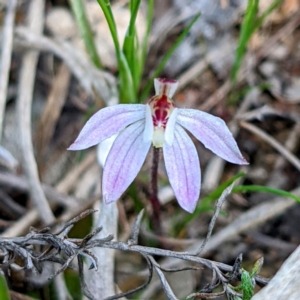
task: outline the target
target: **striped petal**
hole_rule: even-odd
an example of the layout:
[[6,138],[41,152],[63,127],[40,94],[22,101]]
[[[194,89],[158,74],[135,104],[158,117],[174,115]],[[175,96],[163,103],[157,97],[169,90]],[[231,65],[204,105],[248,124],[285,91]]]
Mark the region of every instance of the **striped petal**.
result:
[[200,194],[201,178],[200,166],[198,154],[192,141],[188,135],[180,125],[176,125],[174,139],[172,145],[165,143],[163,147],[164,160],[170,183],[173,189],[178,202],[182,208],[191,213],[194,211]]
[[100,110],[91,117],[85,125],[81,131],[78,137],[72,145],[67,150],[80,150],[88,148],[97,144],[113,135],[123,129],[130,124],[142,119],[145,117],[145,105],[139,104],[122,104],[118,105],[107,107]]
[[230,162],[243,165],[248,163],[243,157],[237,145],[235,140],[232,135],[227,126],[223,120],[210,114],[200,111],[192,109],[179,109],[177,120],[177,122],[193,134],[197,139],[203,143],[205,147],[209,149],[216,154],[226,160]]
[[143,133],[145,125],[145,120],[136,122],[123,130],[116,139],[112,147],[108,156],[104,167],[102,183],[102,188],[103,198],[106,204],[110,203],[117,200],[129,186],[137,175],[141,168],[151,145],[151,141],[145,142],[143,140]]

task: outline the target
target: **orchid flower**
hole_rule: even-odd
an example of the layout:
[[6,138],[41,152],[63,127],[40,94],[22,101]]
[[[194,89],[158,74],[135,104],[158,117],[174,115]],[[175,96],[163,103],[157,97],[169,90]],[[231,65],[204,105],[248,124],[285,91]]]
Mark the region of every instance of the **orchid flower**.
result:
[[104,108],[93,115],[84,126],[78,137],[68,150],[80,150],[88,148],[101,142],[115,134],[119,133],[108,155],[103,171],[102,192],[105,203],[110,203],[117,200],[134,180],[141,168],[144,162],[151,145],[158,148],[162,148],[167,174],[175,195],[181,207],[190,213],[194,211],[200,194],[201,182],[201,175],[199,158],[194,144],[184,128],[191,133],[209,149],[222,158],[232,163],[243,165],[248,163],[243,157],[231,133],[223,120],[210,114],[194,109],[177,108],[172,100],[173,96],[178,85],[178,81],[167,79],[155,79],[154,82],[156,95],[150,99],[147,104],[121,104]]

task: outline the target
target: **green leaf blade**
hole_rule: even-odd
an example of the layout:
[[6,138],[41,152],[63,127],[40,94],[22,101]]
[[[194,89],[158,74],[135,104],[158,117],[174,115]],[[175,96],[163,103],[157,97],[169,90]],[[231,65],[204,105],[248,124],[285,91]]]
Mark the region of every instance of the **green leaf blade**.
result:
[[233,192],[261,192],[274,194],[280,196],[284,196],[292,199],[300,203],[300,198],[295,195],[283,190],[274,188],[257,185],[240,185],[242,186],[237,186],[233,188]]
[[83,4],[82,0],[69,0],[69,2],[76,20],[80,33],[84,41],[86,49],[91,60],[97,68],[102,69],[103,67],[102,63],[95,44],[94,40],[94,36],[87,17],[84,5]]

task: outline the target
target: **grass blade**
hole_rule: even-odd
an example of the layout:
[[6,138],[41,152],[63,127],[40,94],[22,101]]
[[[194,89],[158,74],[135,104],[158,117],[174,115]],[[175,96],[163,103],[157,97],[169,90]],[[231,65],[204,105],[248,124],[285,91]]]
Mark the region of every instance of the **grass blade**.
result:
[[237,49],[236,50],[235,63],[234,61],[231,77],[232,82],[235,83],[243,58],[245,54],[248,43],[252,35],[262,24],[265,19],[283,0],[275,0],[261,16],[257,18],[259,0],[249,0],[244,19],[242,25]]
[[94,63],[94,65],[100,69],[102,69],[102,64],[97,50],[94,42],[94,38],[93,33],[90,26],[82,0],[69,0],[69,2],[76,20],[78,27],[85,44],[85,46],[92,62]]
[[137,75],[136,82],[137,80],[137,85],[139,88],[142,77],[145,65],[148,48],[149,37],[152,24],[154,8],[154,0],[148,0],[147,15],[147,19],[146,30],[142,45],[139,61],[137,65]]
[[260,192],[269,193],[290,198],[300,203],[300,198],[290,193],[283,190],[274,188],[257,185],[240,185],[242,186],[237,186],[233,188],[233,192]]
[[[107,22],[114,44],[117,57],[118,61],[120,59],[120,55],[121,51],[117,33],[117,30],[115,22],[111,8],[109,0],[97,0],[103,12]],[[77,0],[73,0],[75,1]]]
[[139,54],[139,52],[135,24],[137,15],[141,0],[131,0],[130,5],[130,10],[131,14],[130,19],[129,26],[127,30],[123,45],[123,52],[128,63],[129,68],[131,72],[131,75],[133,79],[133,83],[135,94],[137,91],[138,87],[136,77],[137,79],[137,65]]
[[260,27],[262,24],[265,18],[283,1],[284,0],[275,0],[268,8],[258,19],[255,23],[256,23],[256,29]]
[[120,96],[120,103],[136,103],[136,95],[134,92],[133,82],[129,66],[126,58],[121,48],[120,49],[120,44],[118,39],[117,30],[114,18],[109,0],[97,0],[104,14],[110,30],[111,35],[113,39],[114,44],[117,58],[119,74],[120,84],[119,88]]
[[233,67],[231,77],[232,82],[235,82],[239,70],[245,53],[248,42],[253,32],[254,21],[258,11],[258,4],[259,0],[249,0],[248,3],[245,16],[241,27],[240,35],[237,48],[236,51],[235,61]]

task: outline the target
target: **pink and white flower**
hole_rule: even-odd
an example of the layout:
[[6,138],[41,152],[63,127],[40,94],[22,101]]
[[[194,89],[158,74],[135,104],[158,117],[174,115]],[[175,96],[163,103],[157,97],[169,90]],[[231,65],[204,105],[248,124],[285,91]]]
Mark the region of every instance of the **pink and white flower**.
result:
[[158,148],[162,148],[167,174],[175,195],[181,207],[190,213],[194,211],[200,194],[201,182],[201,175],[199,159],[194,143],[183,128],[190,132],[209,149],[216,154],[229,162],[242,165],[248,163],[243,157],[231,133],[223,120],[207,113],[193,109],[176,108],[172,98],[178,85],[178,81],[167,79],[154,79],[156,95],[146,104],[121,104],[104,108],[99,111],[90,118],[83,128],[75,142],[67,150],[80,150],[88,148],[101,142],[115,134],[119,133],[110,151],[104,166],[102,188],[103,198],[107,204],[117,200],[134,180],[141,168],[144,162],[151,145]]

